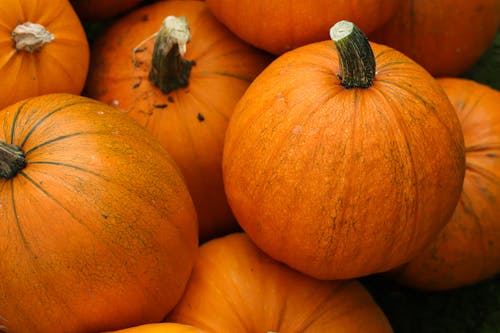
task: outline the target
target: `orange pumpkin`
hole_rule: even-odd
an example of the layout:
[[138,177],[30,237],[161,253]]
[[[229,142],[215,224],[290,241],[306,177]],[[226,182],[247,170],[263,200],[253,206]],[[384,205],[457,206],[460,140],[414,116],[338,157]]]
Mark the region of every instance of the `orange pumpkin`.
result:
[[120,14],[122,14],[140,4],[143,0],[74,0],[70,0],[71,3],[75,10],[82,20],[94,21],[97,20],[110,19]]
[[158,321],[178,302],[187,282],[198,249],[196,215],[194,207],[180,172],[173,161],[154,138],[136,123],[113,108],[85,97],[63,94],[51,94],[32,98],[6,108],[0,112],[0,230],[2,259],[0,265],[0,326],[7,332],[92,332],[116,329]]
[[402,0],[396,13],[388,22],[370,35],[370,40],[393,47],[402,52],[423,66],[434,76],[458,76],[467,70],[477,61],[493,40],[496,32],[500,27],[500,0],[476,0],[472,1],[452,0],[418,1],[410,0]]
[[384,314],[363,286],[355,280],[335,281],[320,281],[304,275],[272,259],[257,248],[244,233],[235,233],[203,244],[185,293],[180,302],[168,316],[167,320],[196,326],[208,332],[218,333],[291,332],[342,332],[346,333],[361,332],[379,333],[392,331],[390,324]]
[[25,98],[50,93],[66,93],[81,94],[86,78],[89,64],[89,48],[86,36],[81,23],[70,4],[67,0],[54,0],[49,2],[37,0],[1,0],[0,5],[0,109]]
[[448,95],[457,112],[462,125],[466,148],[466,170],[462,195],[452,218],[435,241],[409,263],[391,273],[392,277],[401,283],[420,289],[437,290],[456,288],[475,283],[500,273],[500,115],[499,111],[500,99],[500,92],[482,84],[470,80],[455,78],[444,78],[438,80]]
[[[223,186],[221,164],[224,135],[229,118],[235,105],[253,79],[270,61],[269,57],[240,41],[217,21],[209,11],[203,1],[163,1],[141,8],[114,24],[95,44],[87,89],[89,96],[115,106],[153,133],[173,157],[184,175],[198,213],[201,241],[234,231],[238,228],[227,202]],[[167,32],[168,26],[162,23],[167,16],[178,17],[164,22],[182,25],[184,41],[177,40],[168,52],[165,48],[167,41],[172,36]],[[147,39],[161,28],[156,38]],[[186,51],[183,57],[179,52],[179,47]],[[187,23],[179,17],[188,18]],[[186,46],[187,39],[191,40]]]
[[199,329],[189,325],[185,325],[176,323],[155,323],[151,324],[146,324],[132,327],[107,333],[204,333],[206,332]]
[[371,32],[390,19],[397,8],[398,0],[337,0],[333,1],[317,0],[313,1],[307,0],[206,0],[207,5],[217,18],[239,37],[250,44],[274,54],[278,55],[302,45],[328,39],[328,30],[333,23],[342,19],[353,21],[367,33]]
[[365,36],[351,22],[341,21],[331,28],[337,47],[330,41],[309,44],[280,56],[255,79],[236,107],[227,129],[223,159],[223,175],[228,200],[239,223],[257,245],[272,257],[300,271],[321,279],[352,278],[392,269],[408,261],[426,246],[444,226],[451,216],[459,198],[464,177],[465,157],[463,137],[457,115],[442,88],[423,68],[399,52],[386,46],[368,43]]

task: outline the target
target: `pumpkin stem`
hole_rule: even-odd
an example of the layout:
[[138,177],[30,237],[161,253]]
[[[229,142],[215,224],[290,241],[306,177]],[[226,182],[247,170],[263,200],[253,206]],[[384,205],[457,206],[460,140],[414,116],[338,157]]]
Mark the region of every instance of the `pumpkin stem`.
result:
[[12,178],[27,165],[27,162],[22,149],[16,145],[12,144],[8,144],[0,141],[0,178],[8,179]]
[[182,58],[186,51],[186,46],[190,39],[190,32],[188,23],[185,17],[168,16],[163,22],[155,41],[152,59],[152,66],[149,74],[149,78],[155,86],[157,86],[164,94],[181,87],[186,87],[189,83],[189,77],[191,68],[195,62]]
[[351,22],[343,20],[336,23],[330,30],[330,36],[334,43],[339,54],[340,70],[339,76],[342,85],[346,88],[367,88],[372,86],[375,74],[376,66],[375,58],[369,42],[366,36],[356,25]]
[[25,22],[25,23],[17,25],[11,33],[11,37],[15,43],[15,49],[18,51],[25,51],[31,53],[38,51],[46,44],[50,43],[55,37],[43,26],[37,23]]

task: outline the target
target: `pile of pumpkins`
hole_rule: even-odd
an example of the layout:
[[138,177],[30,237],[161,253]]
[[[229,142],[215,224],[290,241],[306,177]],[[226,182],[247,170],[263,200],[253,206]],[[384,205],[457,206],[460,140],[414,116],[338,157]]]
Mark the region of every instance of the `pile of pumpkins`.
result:
[[[142,0],[1,0],[0,5],[0,255],[0,333],[15,332],[214,332],[392,332],[390,322],[357,278],[377,274],[421,290],[445,290],[473,284],[500,273],[500,91],[460,77],[485,52],[500,26],[500,0],[457,1],[363,0],[358,1]],[[82,23],[108,19],[109,24],[91,45]]]

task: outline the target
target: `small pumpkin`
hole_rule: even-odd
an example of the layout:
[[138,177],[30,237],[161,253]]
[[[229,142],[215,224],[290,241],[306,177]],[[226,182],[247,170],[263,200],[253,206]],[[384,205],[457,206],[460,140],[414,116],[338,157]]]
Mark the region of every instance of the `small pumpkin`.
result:
[[397,9],[398,0],[337,0],[333,1],[317,0],[313,1],[305,0],[206,0],[207,5],[217,18],[239,37],[250,44],[276,55],[280,54],[303,45],[328,39],[328,30],[333,23],[342,19],[353,21],[367,33],[371,32],[390,19]]
[[65,94],[50,94],[31,98],[10,106],[0,111],[0,248],[2,256],[0,263],[0,327],[6,332],[96,332],[160,321],[180,299],[190,274],[198,250],[196,213],[186,185],[178,168],[157,140],[135,122],[112,107],[88,98]]
[[132,327],[106,333],[206,333],[206,332],[192,326],[175,323],[153,323],[151,324],[146,324]]
[[87,88],[88,95],[120,109],[154,134],[176,161],[184,175],[197,210],[200,229],[200,240],[203,241],[238,229],[225,195],[222,179],[222,153],[225,130],[230,116],[235,105],[253,79],[272,60],[269,56],[242,42],[218,22],[210,12],[203,1],[162,1],[140,8],[117,22],[96,42],[92,51],[92,61]]
[[64,93],[81,94],[87,75],[89,64],[89,47],[84,29],[68,0],[54,0],[49,2],[34,0],[1,0],[0,5],[0,68],[0,109],[25,98],[50,93]]
[[223,177],[228,200],[237,220],[257,246],[274,258],[302,272],[321,279],[351,278],[385,271],[403,264],[418,254],[449,221],[461,193],[465,167],[465,149],[460,123],[451,103],[441,87],[423,68],[401,53],[389,47],[368,42],[364,34],[351,22],[341,20],[331,29],[334,43],[326,41],[310,44],[281,55],[254,80],[237,105],[227,129],[223,157]]
[[462,74],[474,64],[486,50],[493,40],[496,33],[500,26],[500,0],[480,0],[470,1],[448,0],[422,1],[402,0],[395,14],[392,18],[369,35],[372,41],[390,46],[402,52],[423,66],[433,75],[437,77],[448,76],[457,76]]
[[89,21],[94,21],[107,19],[111,19],[132,9],[140,4],[143,0],[104,0],[106,1],[98,0],[70,0],[70,1],[76,12],[82,20]]
[[343,332],[347,333],[360,332],[369,332],[373,333],[392,332],[390,324],[382,311],[367,291],[359,282],[354,280],[336,281],[320,281],[304,275],[274,260],[257,248],[244,233],[236,233],[212,240],[200,246],[200,252],[184,295],[172,312],[167,316],[167,320],[196,326],[208,332],[226,333],[235,332],[243,333],[264,332]]
[[500,115],[498,108],[500,104],[500,92],[482,84],[470,80],[458,78],[443,78],[438,80],[454,106],[463,128],[466,150],[466,169],[462,195],[451,219],[436,239],[422,252],[408,263],[390,273],[390,276],[401,283],[416,288],[428,290],[440,290],[457,288],[473,284],[494,276],[500,272]]

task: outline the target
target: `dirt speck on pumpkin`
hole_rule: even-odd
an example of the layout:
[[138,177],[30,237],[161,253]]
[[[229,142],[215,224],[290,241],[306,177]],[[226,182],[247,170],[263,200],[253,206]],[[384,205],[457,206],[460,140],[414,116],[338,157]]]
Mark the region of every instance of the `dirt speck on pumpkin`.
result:
[[203,122],[205,119],[205,117],[200,113],[198,113],[197,118],[199,122]]

